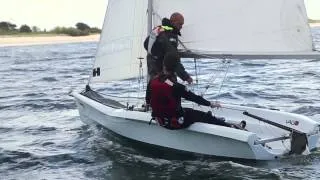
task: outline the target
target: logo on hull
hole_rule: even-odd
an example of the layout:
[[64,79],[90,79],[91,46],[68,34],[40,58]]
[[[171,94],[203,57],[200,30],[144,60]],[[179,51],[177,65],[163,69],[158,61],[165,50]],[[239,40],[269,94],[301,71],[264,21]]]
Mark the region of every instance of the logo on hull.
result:
[[299,121],[291,120],[286,120],[286,123],[289,124],[297,126],[299,125]]

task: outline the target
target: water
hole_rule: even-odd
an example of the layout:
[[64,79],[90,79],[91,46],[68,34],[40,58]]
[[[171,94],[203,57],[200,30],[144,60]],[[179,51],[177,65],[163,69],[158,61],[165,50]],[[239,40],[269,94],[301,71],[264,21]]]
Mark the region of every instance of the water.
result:
[[[73,98],[68,95],[69,90],[81,91],[87,81],[96,48],[96,43],[77,43],[69,44],[14,47],[4,47],[0,48],[0,172],[0,179],[320,179],[320,152],[317,151],[308,156],[298,156],[271,162],[257,162],[186,154],[170,151],[136,143],[119,137],[99,126],[88,126],[81,122]],[[220,100],[224,102],[260,107],[277,108],[291,112],[300,113],[320,121],[320,100],[319,96],[320,86],[320,60],[283,60],[231,61],[227,77],[220,89],[219,84],[224,78],[224,71],[219,71],[224,64],[219,61],[212,62],[208,60],[197,63],[199,69],[198,76],[200,85],[189,87],[203,94],[204,83],[210,83],[209,89],[204,93],[207,98]],[[122,95],[129,92],[126,88],[129,82],[123,81],[104,86],[104,90],[116,95]],[[318,49],[320,49],[320,29],[314,28],[315,41]],[[189,72],[194,74],[192,60],[183,61]]]

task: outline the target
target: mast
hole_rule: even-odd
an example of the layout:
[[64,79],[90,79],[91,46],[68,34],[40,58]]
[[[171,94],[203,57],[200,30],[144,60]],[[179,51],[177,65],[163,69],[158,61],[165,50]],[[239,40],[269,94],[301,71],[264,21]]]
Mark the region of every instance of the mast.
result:
[[146,32],[150,33],[152,30],[152,20],[153,6],[153,0],[148,0],[148,12],[147,10],[148,14],[148,20],[147,29],[148,31]]
[[[153,5],[153,0],[148,0],[148,9],[147,11],[148,15],[147,30],[148,36],[152,30],[152,21]],[[147,67],[147,84],[149,81],[150,77],[148,71],[148,65]],[[147,54],[146,60],[147,62],[148,56]]]

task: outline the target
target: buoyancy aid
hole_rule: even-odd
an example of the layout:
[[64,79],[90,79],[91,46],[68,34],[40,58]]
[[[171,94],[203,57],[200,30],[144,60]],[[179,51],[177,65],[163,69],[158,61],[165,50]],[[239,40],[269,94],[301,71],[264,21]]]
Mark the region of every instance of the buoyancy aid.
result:
[[158,26],[154,28],[151,32],[149,36],[148,46],[147,49],[148,54],[152,54],[151,51],[152,48],[158,36],[161,32],[167,31],[171,31],[175,28],[173,28],[169,26]]
[[152,108],[152,114],[153,118],[157,121],[159,125],[169,129],[179,129],[183,127],[184,120],[183,117],[178,117],[177,113],[178,103],[177,99],[173,96],[173,83],[169,80],[167,78],[167,80],[163,82],[158,78],[154,78],[156,79],[151,80],[151,91],[152,91],[151,95],[150,104]]

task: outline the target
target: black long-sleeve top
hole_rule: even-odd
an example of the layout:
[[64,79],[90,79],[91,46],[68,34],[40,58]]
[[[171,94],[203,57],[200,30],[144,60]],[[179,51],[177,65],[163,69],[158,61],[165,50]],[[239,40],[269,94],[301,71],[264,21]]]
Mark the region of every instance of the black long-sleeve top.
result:
[[[170,52],[174,52],[178,53],[178,35],[180,35],[180,32],[171,24],[169,20],[164,18],[162,24],[162,25],[171,27],[174,29],[172,30],[167,30],[160,33],[157,38],[151,50],[152,56],[157,62],[158,60],[157,66],[160,66],[156,69],[162,70],[162,66],[164,57],[166,53]],[[180,60],[179,60],[176,68],[175,71],[178,77],[185,81],[189,78],[190,78],[190,76],[186,71]],[[145,39],[144,44],[144,46],[147,51],[148,49],[149,36]]]

